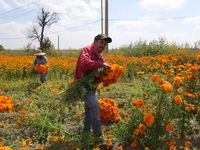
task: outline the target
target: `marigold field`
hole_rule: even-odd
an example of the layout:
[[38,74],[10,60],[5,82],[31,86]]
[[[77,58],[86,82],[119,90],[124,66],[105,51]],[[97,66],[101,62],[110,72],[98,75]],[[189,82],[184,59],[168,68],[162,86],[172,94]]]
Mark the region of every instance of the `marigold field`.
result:
[[[62,101],[62,93],[71,85],[78,55],[81,51],[75,51],[72,53],[56,51],[53,56],[46,55],[49,61],[48,67],[50,72],[47,75],[47,84],[41,84],[39,78],[39,74],[35,71],[45,71],[40,68],[35,69],[33,63],[35,56],[25,52],[26,56],[19,55],[5,54],[0,54],[0,146],[0,150],[17,150],[21,149],[40,150],[68,150],[72,149],[77,150],[104,150],[108,149],[119,150],[143,149],[148,150],[172,150],[176,149],[187,150],[191,149],[196,150],[200,150],[200,51],[192,52],[185,50],[173,49],[167,54],[158,55],[154,54],[143,55],[139,57],[133,56],[126,56],[121,53],[103,53],[107,63],[120,65],[123,69],[120,70],[121,75],[113,73],[107,77],[104,76],[104,84],[99,84],[97,88],[97,97],[101,106],[100,114],[102,126],[103,137],[106,143],[102,144],[97,142],[93,139],[92,134],[86,134],[82,133],[84,116],[84,103],[81,99],[74,102],[66,103]],[[111,79],[108,84],[106,78]],[[118,75],[119,79],[113,77]]]

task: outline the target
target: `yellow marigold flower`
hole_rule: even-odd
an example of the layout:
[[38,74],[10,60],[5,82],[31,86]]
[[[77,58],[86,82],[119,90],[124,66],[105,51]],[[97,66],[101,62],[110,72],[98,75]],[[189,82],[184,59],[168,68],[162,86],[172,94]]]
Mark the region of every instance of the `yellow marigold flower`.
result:
[[185,144],[186,147],[189,148],[193,145],[192,144],[190,141],[186,141]]
[[178,95],[174,98],[177,104],[181,104],[182,103],[182,99],[180,95]]
[[170,124],[169,123],[166,127],[166,129],[168,132],[172,131],[172,125]]
[[144,118],[144,122],[148,125],[149,125],[153,124],[154,120],[154,116],[150,113],[146,114]]
[[151,78],[152,82],[156,82],[159,81],[160,77],[157,75],[153,75]]

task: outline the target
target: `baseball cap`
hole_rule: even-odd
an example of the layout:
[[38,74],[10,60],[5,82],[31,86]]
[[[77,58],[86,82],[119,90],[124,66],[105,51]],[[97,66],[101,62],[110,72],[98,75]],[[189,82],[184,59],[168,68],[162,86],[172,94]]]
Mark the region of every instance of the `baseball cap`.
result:
[[111,43],[112,41],[112,39],[104,34],[97,34],[99,35],[95,36],[95,40],[101,40],[99,39],[104,40],[108,41],[107,42],[107,43]]

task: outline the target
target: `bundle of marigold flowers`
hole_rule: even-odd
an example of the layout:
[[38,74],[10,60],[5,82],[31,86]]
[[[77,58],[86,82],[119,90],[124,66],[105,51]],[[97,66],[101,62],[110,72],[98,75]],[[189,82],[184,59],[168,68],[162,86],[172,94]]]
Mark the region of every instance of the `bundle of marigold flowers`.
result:
[[35,70],[39,73],[42,73],[43,74],[47,72],[49,68],[49,65],[47,64],[38,64],[35,66]]
[[7,111],[12,112],[12,111],[14,107],[12,98],[4,96],[0,96],[0,112],[2,112]]
[[[91,93],[96,89],[98,85],[96,83],[95,77],[93,73],[91,72],[87,74],[89,75],[84,76],[78,80],[76,81],[71,81],[69,84],[69,85],[68,89],[58,94],[64,94],[62,100],[65,103],[74,103],[80,100],[80,99],[84,99],[85,96],[87,92],[91,92]],[[115,62],[112,62],[112,64],[110,68],[101,68],[100,71],[101,77],[103,81],[102,82],[104,87],[108,87],[111,84],[113,84],[117,82],[117,78],[118,78],[122,75],[123,69],[124,68],[119,65],[115,64]]]
[[120,120],[118,116],[119,114],[119,110],[117,106],[118,105],[114,103],[116,102],[112,99],[108,98],[109,99],[104,98],[100,100],[98,100],[100,107],[100,119],[102,123],[104,122],[108,122],[110,121],[115,122],[119,122],[119,120]]
[[107,87],[111,84],[115,84],[118,80],[118,78],[122,75],[123,69],[123,67],[117,64],[116,65],[114,61],[109,69],[108,67],[103,74],[102,73],[101,77],[103,81],[103,86],[106,87]]

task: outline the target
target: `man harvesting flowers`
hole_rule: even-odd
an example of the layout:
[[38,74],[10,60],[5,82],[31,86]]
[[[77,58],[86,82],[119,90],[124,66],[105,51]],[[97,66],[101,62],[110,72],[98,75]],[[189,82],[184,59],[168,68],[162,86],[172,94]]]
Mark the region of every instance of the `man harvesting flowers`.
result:
[[[33,63],[37,72],[38,70],[40,74],[40,80],[42,83],[46,83],[46,76],[48,72],[49,68],[48,65],[46,66],[44,66],[44,64],[49,64],[48,63],[48,61],[47,57],[43,56],[47,53],[44,53],[40,50],[36,50],[36,53],[34,54],[36,57]],[[39,66],[42,65],[43,65],[42,67]]]
[[[100,76],[99,68],[105,67],[110,68],[110,65],[106,63],[102,53],[107,45],[107,44],[112,42],[112,39],[104,34],[97,34],[99,35],[95,36],[93,44],[90,45],[83,48],[78,58],[75,71],[74,80],[78,80],[87,75],[91,73],[93,73],[95,77],[96,83],[101,83],[102,81],[101,74]],[[100,115],[99,117],[100,111],[100,106],[96,96],[95,95],[95,88],[92,92],[92,94],[89,90],[84,97],[85,107],[84,130],[84,131],[89,132],[90,132],[91,126],[93,130],[93,136],[96,138],[100,138],[102,135],[101,126]]]

